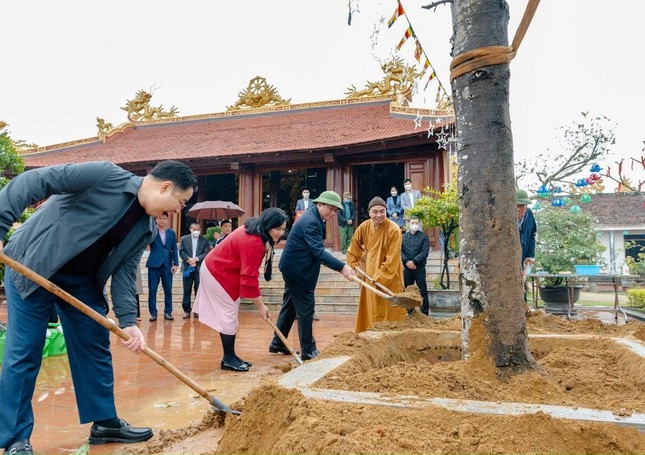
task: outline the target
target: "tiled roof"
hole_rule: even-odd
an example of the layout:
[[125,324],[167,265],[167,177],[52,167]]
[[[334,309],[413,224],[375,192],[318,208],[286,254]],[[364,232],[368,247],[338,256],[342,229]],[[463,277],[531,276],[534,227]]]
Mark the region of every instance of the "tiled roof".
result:
[[591,202],[584,204],[579,204],[584,211],[592,215],[594,226],[599,229],[610,229],[614,228],[619,229],[626,228],[637,229],[645,229],[645,208],[643,205],[645,198],[641,193],[603,193],[591,195]]
[[120,164],[152,162],[167,159],[197,159],[256,155],[284,152],[313,151],[347,147],[421,135],[426,136],[427,126],[415,128],[414,115],[391,114],[390,100],[383,100],[368,102],[345,103],[341,100],[335,103],[313,103],[303,108],[292,108],[282,111],[262,111],[232,115],[218,114],[178,118],[146,124],[127,125],[119,131],[107,135],[105,141],[88,139],[60,146],[44,147],[23,156],[28,168],[64,163],[107,160]]

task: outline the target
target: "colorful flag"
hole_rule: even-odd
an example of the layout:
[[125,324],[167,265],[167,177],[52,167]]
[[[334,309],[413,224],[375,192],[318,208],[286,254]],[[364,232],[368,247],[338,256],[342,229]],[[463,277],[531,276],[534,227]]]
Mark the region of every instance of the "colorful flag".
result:
[[400,2],[398,2],[398,6],[397,8],[388,22],[388,29],[392,26],[399,16],[405,14],[404,10]]
[[425,72],[430,65],[430,63],[428,59],[426,59],[426,60],[423,67],[423,72]]
[[418,61],[416,62],[420,62],[420,60],[423,50],[422,50],[420,42],[417,40],[416,40],[415,59]]
[[395,49],[400,50],[403,45],[413,34],[411,27],[408,27],[403,37]]
[[424,92],[426,90],[431,80],[433,80],[436,75],[437,74],[433,71],[430,76],[424,88]]

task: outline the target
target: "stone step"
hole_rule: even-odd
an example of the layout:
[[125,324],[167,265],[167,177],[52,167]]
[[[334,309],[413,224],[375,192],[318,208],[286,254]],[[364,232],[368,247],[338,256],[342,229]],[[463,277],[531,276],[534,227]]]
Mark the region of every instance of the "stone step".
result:
[[[318,283],[315,291],[317,311],[322,312],[335,312],[352,313],[356,311],[360,290],[360,286],[344,278],[337,272],[323,266],[320,272]],[[260,284],[264,301],[271,311],[277,311],[282,302],[284,287],[282,276],[277,267],[280,252],[277,252],[271,281],[267,282],[260,278]],[[432,251],[426,264],[427,283],[428,289],[432,289],[435,282],[439,277],[443,263],[439,251]],[[182,275],[178,272],[173,277],[172,296],[173,308],[181,310],[181,303],[183,292]],[[148,284],[146,262],[148,253],[145,253],[141,262],[142,282],[144,294],[140,296],[141,303],[145,308],[148,299],[147,290]],[[458,259],[451,259],[449,263],[450,268],[451,288],[458,288]],[[162,308],[164,295],[160,285],[157,292],[157,307]],[[241,310],[254,310],[255,306],[249,301],[242,300]],[[342,261],[346,260],[345,254],[337,253],[331,253]]]

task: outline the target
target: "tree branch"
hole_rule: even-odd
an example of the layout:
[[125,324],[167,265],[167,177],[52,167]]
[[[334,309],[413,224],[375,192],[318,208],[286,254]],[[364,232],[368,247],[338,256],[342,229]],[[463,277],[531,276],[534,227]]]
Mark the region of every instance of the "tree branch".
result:
[[454,3],[453,0],[439,0],[434,2],[428,5],[422,6],[420,6],[424,9],[428,9],[429,10],[434,8],[436,12],[436,9],[439,5],[444,4],[450,3]]

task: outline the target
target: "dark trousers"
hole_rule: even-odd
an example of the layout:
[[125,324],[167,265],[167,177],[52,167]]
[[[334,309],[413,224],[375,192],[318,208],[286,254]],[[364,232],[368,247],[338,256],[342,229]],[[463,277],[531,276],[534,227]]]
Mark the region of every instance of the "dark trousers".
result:
[[404,266],[404,284],[406,287],[416,283],[418,287],[422,297],[423,301],[421,308],[421,312],[426,315],[430,314],[429,313],[429,301],[427,289],[426,278],[426,272],[425,267],[421,266],[421,267],[418,266],[416,270],[411,270]]
[[182,306],[184,313],[190,313],[192,308],[191,301],[191,296],[193,288],[196,296],[198,290],[199,284],[199,270],[195,270],[187,277],[183,276],[183,291]]
[[[6,447],[17,441],[30,438],[34,424],[32,398],[41,363],[51,309],[56,306],[62,324],[79,414],[81,423],[110,419],[117,416],[114,400],[114,382],[108,330],[69,304],[64,302],[55,295],[40,287],[23,300],[8,274],[5,278],[8,318],[6,337],[5,354],[0,377],[0,447]],[[106,315],[107,307],[102,290],[98,288],[94,276],[55,274],[50,280],[102,315]],[[62,409],[60,419],[68,418]]]
[[[292,285],[286,277],[283,277],[285,282],[285,288],[283,296],[283,301],[276,324],[279,329],[287,338],[296,316],[298,320],[298,331],[302,355],[313,353],[316,348],[316,344],[313,334],[312,326],[315,303],[314,290],[300,289]],[[276,346],[284,345],[276,334],[271,343]]]
[[150,267],[148,270],[148,289],[149,293],[148,298],[148,303],[150,316],[157,316],[157,305],[156,301],[159,282],[161,282],[164,292],[164,314],[172,314],[172,280],[173,278],[170,269],[163,267]]

